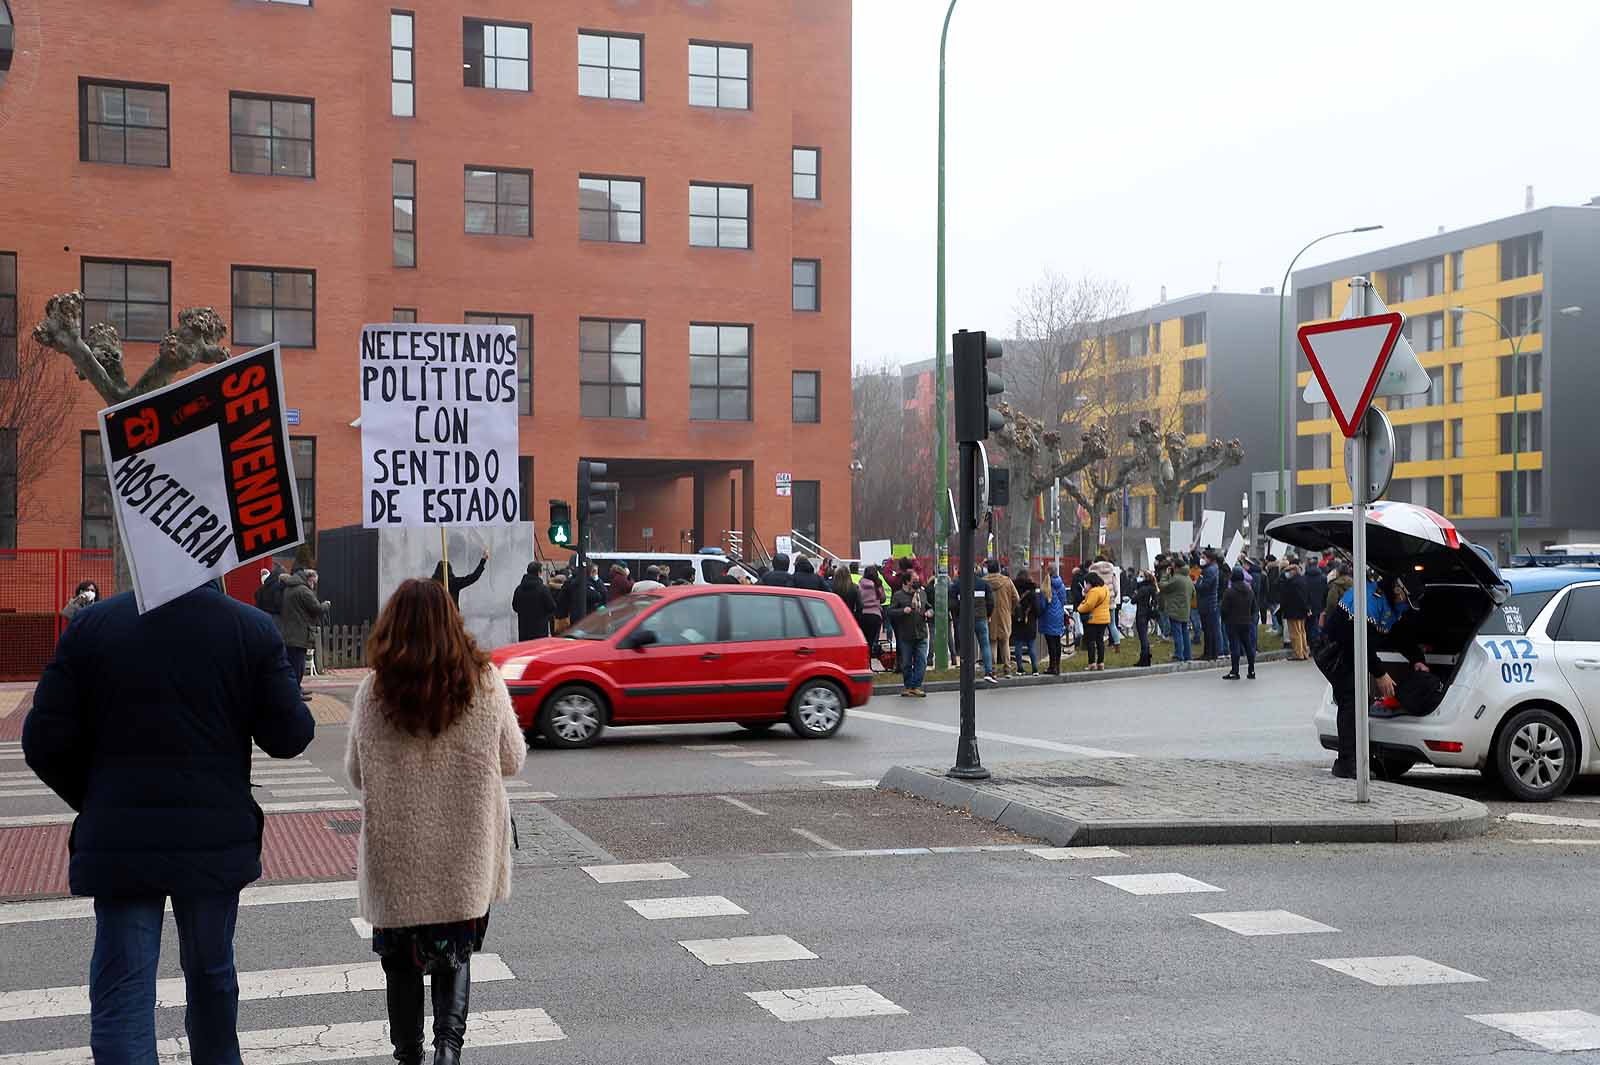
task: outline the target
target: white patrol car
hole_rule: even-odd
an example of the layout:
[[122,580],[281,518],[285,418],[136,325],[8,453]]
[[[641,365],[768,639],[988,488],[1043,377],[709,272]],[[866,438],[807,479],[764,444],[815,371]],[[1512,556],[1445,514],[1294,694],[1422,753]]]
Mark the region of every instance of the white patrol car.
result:
[[[1546,801],[1561,795],[1577,774],[1600,772],[1600,566],[1568,564],[1497,569],[1487,552],[1463,538],[1449,521],[1424,507],[1383,501],[1368,509],[1368,559],[1373,571],[1407,578],[1408,587],[1420,587],[1421,639],[1430,669],[1447,684],[1441,703],[1426,716],[1370,714],[1369,728],[1376,768],[1393,778],[1419,763],[1477,769],[1498,778],[1519,800]],[[1350,547],[1350,508],[1342,507],[1284,516],[1267,530],[1273,538],[1309,550]],[[1323,747],[1337,750],[1336,708],[1329,687],[1313,719]],[[1380,652],[1397,680],[1409,666],[1400,655]]]

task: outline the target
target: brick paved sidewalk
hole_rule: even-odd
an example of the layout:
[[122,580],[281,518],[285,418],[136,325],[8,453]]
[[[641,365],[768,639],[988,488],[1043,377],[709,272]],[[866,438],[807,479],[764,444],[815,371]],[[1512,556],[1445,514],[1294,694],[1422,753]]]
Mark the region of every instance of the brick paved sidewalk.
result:
[[1482,804],[1457,796],[1374,780],[1368,805],[1354,803],[1354,781],[1333,779],[1325,767],[1196,759],[1108,758],[996,764],[988,781],[961,781],[945,777],[945,767],[895,767],[881,779],[880,786],[969,811],[972,815],[1060,846],[1114,844],[1209,844],[1315,842],[1419,842],[1478,835],[1488,826],[1488,811]]

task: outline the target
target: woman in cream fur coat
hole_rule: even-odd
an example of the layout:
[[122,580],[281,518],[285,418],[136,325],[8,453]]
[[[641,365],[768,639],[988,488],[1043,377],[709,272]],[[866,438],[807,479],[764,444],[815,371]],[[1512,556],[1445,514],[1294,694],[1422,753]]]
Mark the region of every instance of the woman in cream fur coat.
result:
[[391,1034],[397,1062],[419,1065],[423,1052],[423,975],[432,974],[435,1065],[454,1065],[459,1061],[469,1004],[471,953],[481,949],[491,904],[509,898],[512,830],[503,778],[521,772],[526,748],[505,684],[472,639],[444,589],[435,583],[410,579],[395,592],[376,623],[367,650],[373,672],[358,690],[352,713],[345,768],[352,783],[364,795],[358,878],[361,915],[374,926],[373,947],[385,969]]

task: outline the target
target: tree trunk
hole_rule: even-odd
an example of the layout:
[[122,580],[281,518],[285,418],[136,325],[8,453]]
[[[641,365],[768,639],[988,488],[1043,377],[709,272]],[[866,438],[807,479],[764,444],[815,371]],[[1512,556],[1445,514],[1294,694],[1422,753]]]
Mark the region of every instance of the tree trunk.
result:
[[[1176,507],[1174,503],[1158,493],[1154,496],[1156,517],[1156,534],[1164,539],[1170,530],[1171,522],[1175,519]],[[1168,550],[1177,550],[1176,546],[1168,544]]]

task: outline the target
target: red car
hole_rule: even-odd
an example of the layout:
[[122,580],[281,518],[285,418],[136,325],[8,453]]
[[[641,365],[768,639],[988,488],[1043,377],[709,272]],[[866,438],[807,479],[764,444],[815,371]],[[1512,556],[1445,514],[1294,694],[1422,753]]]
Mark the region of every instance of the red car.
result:
[[766,587],[696,585],[628,595],[555,637],[515,644],[496,650],[491,657],[508,685],[522,728],[560,747],[588,747],[608,725],[735,722],[752,731],[764,731],[784,720],[800,738],[829,738],[841,728],[847,708],[864,704],[873,694],[868,654],[863,635],[840,599],[830,593]]

